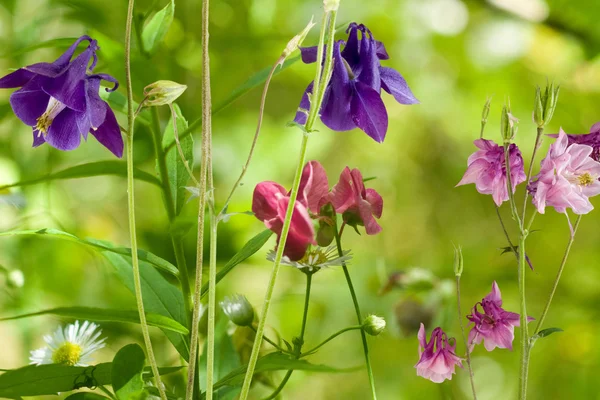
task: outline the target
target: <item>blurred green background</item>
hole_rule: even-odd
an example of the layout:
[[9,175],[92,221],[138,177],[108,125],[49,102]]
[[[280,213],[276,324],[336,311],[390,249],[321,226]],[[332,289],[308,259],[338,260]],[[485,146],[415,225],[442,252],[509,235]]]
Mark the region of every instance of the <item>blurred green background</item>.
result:
[[[500,255],[505,243],[490,196],[478,195],[473,185],[457,188],[480,128],[481,110],[487,96],[494,97],[485,137],[499,140],[499,117],[503,102],[510,96],[514,116],[520,119],[517,141],[528,161],[536,131],[531,119],[535,85],[554,79],[561,85],[559,105],[547,132],[586,133],[600,118],[600,63],[598,59],[600,3],[596,1],[538,0],[342,0],[338,21],[365,23],[386,46],[391,59],[382,63],[402,72],[421,104],[407,107],[384,95],[391,123],[384,144],[377,144],[360,131],[333,133],[321,124],[309,143],[309,159],[319,160],[327,170],[332,185],[346,165],[378,178],[368,183],[384,197],[383,232],[374,238],[348,232],[344,246],[354,251],[351,270],[364,313],[385,315],[390,329],[369,342],[380,399],[469,399],[468,374],[461,369],[452,381],[438,385],[416,376],[414,366],[418,359],[416,329],[422,320],[430,331],[439,323],[452,336],[459,336],[452,272],[453,243],[462,245],[465,258],[462,292],[463,313],[488,293],[495,279],[501,288],[506,310],[518,311],[516,263],[512,254]],[[558,326],[565,331],[535,343],[530,370],[530,399],[600,399],[596,385],[600,357],[594,341],[598,331],[600,233],[596,211],[585,217],[545,327]],[[24,271],[25,287],[17,290],[0,283],[0,316],[66,305],[135,308],[135,300],[97,253],[72,243],[40,238],[1,238],[0,265]],[[0,75],[33,62],[53,60],[64,48],[27,49],[39,42],[89,33],[100,42],[98,71],[113,74],[124,84],[123,43],[126,7],[125,0],[0,0]],[[274,62],[289,39],[322,9],[320,0],[213,0],[211,6],[211,51],[213,99],[216,106],[249,77]],[[128,246],[125,179],[114,177],[98,177],[28,186],[0,198],[0,230],[57,227],[82,237],[92,237]],[[276,76],[268,96],[263,130],[252,165],[229,210],[248,211],[254,184],[267,179],[291,186],[300,133],[284,126],[293,116],[301,95],[314,73],[313,67],[297,63]],[[178,102],[190,122],[200,117],[200,1],[177,0],[175,20],[161,49],[149,60],[136,53],[132,64],[135,96],[140,101],[143,87],[157,79],[169,79],[189,85]],[[12,114],[8,101],[11,90],[0,91],[0,186],[90,161],[112,159],[110,153],[93,139],[73,152],[60,152],[47,146],[31,149],[31,131]],[[244,162],[256,124],[260,90],[256,88],[214,116],[214,161],[217,202],[223,201]],[[539,317],[570,233],[564,217],[551,210],[536,219],[528,250],[536,271],[527,271],[528,314]],[[317,343],[332,332],[355,323],[354,312],[341,269],[331,268],[315,275],[306,338],[308,345]],[[517,351],[499,350],[489,353],[479,345],[472,356],[479,399],[513,399],[517,389],[519,356]],[[294,373],[283,399],[369,399],[366,371],[344,374]],[[26,364],[30,350],[42,345],[42,335],[55,330],[60,319],[42,317],[0,324],[0,368],[15,368]],[[138,229],[141,247],[173,261],[167,222],[158,188],[141,182],[136,186]],[[304,288],[304,275],[286,266],[280,274],[269,324],[288,339],[299,332]],[[266,247],[227,277],[218,287],[218,298],[240,292],[260,309],[271,266],[264,256],[274,245],[273,239]],[[250,238],[264,228],[258,220],[241,214],[220,227],[218,262],[222,265]],[[310,359],[315,362],[346,368],[364,363],[359,336],[355,331],[339,338]],[[109,361],[122,344],[142,340],[137,326],[102,323],[109,345],[98,354],[97,361]],[[152,142],[148,130],[140,125],[136,133],[135,162],[141,169],[154,173]],[[160,331],[152,331],[160,363],[178,364],[178,357]],[[434,285],[401,285],[381,294],[390,274],[403,271],[403,281],[429,279]],[[166,1],[137,0],[136,12],[150,13],[164,6]],[[194,264],[195,229],[185,237],[188,264]],[[195,222],[196,201],[186,204],[184,219]],[[306,43],[316,43],[316,29]],[[169,112],[161,109],[164,126]],[[199,135],[196,131],[196,149],[199,156]]]

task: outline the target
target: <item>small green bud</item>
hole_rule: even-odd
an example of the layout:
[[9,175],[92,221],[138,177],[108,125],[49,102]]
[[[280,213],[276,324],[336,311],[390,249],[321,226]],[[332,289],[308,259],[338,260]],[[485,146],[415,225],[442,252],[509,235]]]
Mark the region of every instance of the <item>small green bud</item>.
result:
[[374,315],[368,315],[364,320],[362,326],[366,333],[372,336],[378,336],[386,327],[386,322],[384,318]]
[[254,317],[254,309],[245,296],[241,295],[234,295],[236,296],[226,297],[220,303],[222,310],[233,323],[239,326],[249,326],[253,323]]
[[17,269],[9,270],[6,274],[6,282],[7,286],[11,288],[16,289],[22,288],[25,282],[25,280],[24,275],[22,271]]
[[153,106],[159,106],[171,104],[187,89],[187,86],[172,81],[164,80],[159,80],[149,85],[144,88],[144,97],[145,95],[144,105],[148,107]]
[[301,45],[309,32],[315,25],[314,21],[313,23],[314,15],[302,32],[295,36],[289,41],[284,50],[282,54],[282,58],[279,64],[283,64],[283,61]]
[[327,12],[336,11],[339,7],[340,0],[324,0],[323,3],[324,7],[324,11]]
[[487,122],[487,121],[490,111],[492,98],[490,97],[489,96],[486,100],[486,102],[482,111],[482,118],[481,120],[482,124],[488,123]]
[[456,247],[455,245],[454,250],[454,270],[455,276],[460,277],[462,274],[464,266],[464,263],[461,246]]
[[517,129],[516,123],[518,122],[518,119],[511,114],[510,106],[510,102],[509,100],[502,110],[501,121],[501,132],[503,139],[504,143],[509,143],[513,140],[516,135]]
[[539,87],[536,87],[535,106],[533,115],[533,119],[538,128],[542,128],[551,121],[558,101],[560,87],[553,82],[551,84],[547,84],[543,94]]

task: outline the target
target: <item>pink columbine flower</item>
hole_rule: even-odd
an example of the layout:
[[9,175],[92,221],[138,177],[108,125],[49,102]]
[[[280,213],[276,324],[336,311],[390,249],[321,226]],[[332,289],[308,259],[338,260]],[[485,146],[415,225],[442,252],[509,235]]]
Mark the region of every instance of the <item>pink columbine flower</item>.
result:
[[551,145],[546,157],[542,160],[540,172],[534,179],[529,189],[533,196],[533,202],[539,212],[543,214],[546,206],[554,207],[557,212],[565,213],[567,208],[571,208],[575,214],[587,214],[594,208],[589,200],[590,197],[600,194],[600,163],[591,157],[593,150],[591,146],[580,144],[569,144],[569,139],[561,128],[557,140]]
[[379,233],[382,229],[375,219],[381,217],[383,209],[383,198],[373,189],[366,189],[364,185],[362,174],[358,169],[350,170],[347,166],[341,173],[339,182],[333,187],[330,196],[331,202],[336,212],[342,214],[345,222],[352,226],[361,225],[365,226],[366,234],[371,235]]
[[[516,313],[505,311],[502,307],[501,291],[494,280],[492,287],[492,291],[472,308],[472,314],[467,317],[474,325],[469,334],[468,342],[471,349],[474,345],[479,344],[483,341],[485,349],[491,352],[495,347],[504,348],[512,350],[512,343],[514,339],[514,327],[520,325],[520,316]],[[528,322],[534,319],[528,316]],[[478,311],[480,307],[483,312]]]
[[417,370],[417,375],[430,380],[435,383],[440,383],[447,379],[451,380],[454,373],[456,365],[462,367],[462,359],[455,354],[456,343],[454,338],[448,338],[445,332],[439,327],[435,328],[431,335],[429,344],[426,340],[425,326],[421,323],[418,334],[419,346],[419,360],[415,367]]
[[[300,184],[299,191],[292,216],[292,219],[284,251],[284,255],[293,261],[300,260],[304,255],[309,244],[316,244],[314,237],[315,233],[309,212],[318,214],[320,207],[327,202],[328,188],[327,176],[321,164],[315,161],[310,161],[304,168]],[[264,222],[265,226],[278,235],[278,242],[282,229],[290,197],[290,193],[286,191],[284,187],[272,181],[266,181],[258,184],[254,190],[252,210],[257,218]]]
[[[506,174],[504,148],[498,145],[494,141],[483,139],[474,140],[474,145],[480,149],[471,155],[468,160],[468,167],[462,179],[456,186],[474,183],[478,192],[482,194],[491,194],[496,205],[499,206],[505,201],[509,199]],[[509,161],[510,165],[512,189],[514,194],[517,185],[526,180],[523,159],[520,151],[515,144],[510,144],[509,149]]]

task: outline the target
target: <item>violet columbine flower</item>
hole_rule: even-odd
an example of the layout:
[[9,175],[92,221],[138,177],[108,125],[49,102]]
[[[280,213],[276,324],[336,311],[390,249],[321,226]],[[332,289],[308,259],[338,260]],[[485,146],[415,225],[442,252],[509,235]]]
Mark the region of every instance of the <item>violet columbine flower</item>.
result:
[[363,225],[368,235],[373,235],[379,233],[382,229],[375,219],[381,217],[383,209],[383,198],[373,189],[366,189],[364,185],[362,174],[358,169],[350,170],[347,166],[341,173],[339,182],[333,187],[330,196],[331,202],[336,212],[342,214],[345,222],[350,226]]
[[[408,105],[418,103],[403,77],[394,69],[380,66],[380,60],[385,60],[389,57],[382,42],[376,41],[368,28],[361,24],[351,23],[347,30],[349,34],[347,42],[340,40],[334,44],[333,55],[334,61],[332,77],[326,89],[320,113],[321,119],[326,126],[335,131],[347,131],[358,127],[377,142],[382,142],[386,135],[388,124],[388,115],[381,97],[381,88],[392,95],[399,103]],[[300,124],[306,124],[307,112],[310,108],[309,94],[313,91],[313,83],[309,84],[302,98],[294,121]],[[300,48],[303,62],[312,63],[317,61],[317,46],[305,48]],[[358,35],[358,31],[362,33],[359,41]],[[344,50],[339,48],[345,43]]]
[[539,212],[543,214],[546,206],[554,207],[557,212],[565,213],[567,208],[571,208],[575,214],[587,214],[594,208],[589,200],[590,197],[600,194],[600,163],[592,158],[593,148],[587,145],[579,144],[570,144],[565,132],[561,129],[557,139],[551,146],[546,157],[542,160],[540,172],[534,179],[529,189],[533,197],[533,202]]
[[455,354],[456,345],[455,338],[448,338],[445,332],[439,327],[435,328],[431,334],[430,340],[427,344],[425,328],[422,322],[418,333],[419,347],[419,360],[415,367],[417,370],[417,375],[430,380],[435,383],[441,383],[447,379],[451,380],[457,365],[462,368],[462,359]]
[[[82,36],[62,55],[52,63],[39,63],[27,66],[7,75],[0,79],[0,88],[21,88],[10,95],[10,103],[15,114],[20,120],[33,128],[33,146],[36,147],[46,142],[59,150],[72,150],[78,147],[82,136],[87,139],[88,132],[95,136],[97,140],[118,157],[122,156],[124,146],[119,126],[113,112],[105,101],[101,99],[98,93],[101,81],[105,80],[113,83],[114,87],[108,91],[114,91],[118,86],[116,79],[106,74],[90,74],[97,63],[96,52],[99,48],[96,41],[87,36]],[[78,46],[82,41],[88,41],[89,45],[85,50],[71,61]]]
[[[478,192],[482,194],[491,194],[496,205],[499,206],[505,201],[509,199],[507,185],[505,156],[503,147],[490,140],[482,139],[474,140],[474,144],[480,149],[471,155],[468,160],[468,167],[462,179],[456,186],[474,183]],[[510,144],[509,151],[509,159],[511,174],[511,180],[513,193],[515,192],[516,186],[526,180],[523,159],[520,151],[515,144]]]
[[[316,244],[314,228],[310,216],[309,211],[316,214],[327,199],[328,189],[327,177],[321,164],[315,161],[310,161],[304,168],[300,184],[299,191],[292,217],[291,224],[283,254],[293,261],[297,261],[303,258],[309,245]],[[277,183],[269,181],[258,183],[254,191],[252,209],[257,218],[264,222],[265,226],[278,235],[278,241],[282,230],[290,197],[290,193]]]
[[[471,349],[476,344],[480,344],[483,340],[485,349],[491,352],[495,347],[504,348],[512,350],[512,344],[514,337],[514,327],[520,325],[519,314],[506,311],[502,308],[501,292],[495,280],[492,286],[492,291],[472,308],[472,314],[467,317],[474,325],[469,334],[468,342]],[[528,322],[534,319],[528,316]],[[480,306],[482,312],[478,311]]]
[[[590,129],[590,133],[586,134],[567,134],[568,141],[568,145],[576,144],[589,145],[593,150],[591,156],[595,161],[600,161],[600,122],[596,122]],[[556,137],[559,135],[550,135]]]

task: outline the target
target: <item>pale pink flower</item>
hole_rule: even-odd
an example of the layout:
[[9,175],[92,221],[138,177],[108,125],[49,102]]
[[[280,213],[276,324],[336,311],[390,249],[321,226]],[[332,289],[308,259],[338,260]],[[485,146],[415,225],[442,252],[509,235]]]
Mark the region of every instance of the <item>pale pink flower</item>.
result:
[[575,214],[587,214],[594,208],[589,200],[590,197],[600,194],[600,163],[590,157],[594,149],[590,146],[579,144],[570,144],[566,133],[561,129],[557,139],[550,147],[547,155],[541,163],[541,170],[532,183],[529,189],[533,196],[533,202],[539,212],[543,214],[546,206],[554,207],[557,212],[565,213],[567,208],[571,208]]
[[[471,155],[468,160],[468,167],[462,179],[456,186],[474,183],[478,192],[482,194],[491,194],[496,205],[499,206],[505,201],[509,199],[506,174],[504,147],[497,145],[494,141],[483,139],[474,140],[474,144],[480,149]],[[515,144],[510,144],[509,151],[509,161],[510,165],[512,189],[514,194],[517,185],[525,181],[526,177],[524,167],[523,159],[520,151]]]
[[431,335],[429,344],[427,342],[425,328],[422,322],[418,333],[419,347],[419,360],[415,367],[417,370],[417,375],[430,380],[435,383],[440,383],[447,379],[451,380],[454,373],[456,365],[462,367],[462,359],[455,354],[456,342],[454,338],[448,338],[445,332],[439,327],[435,328]]

